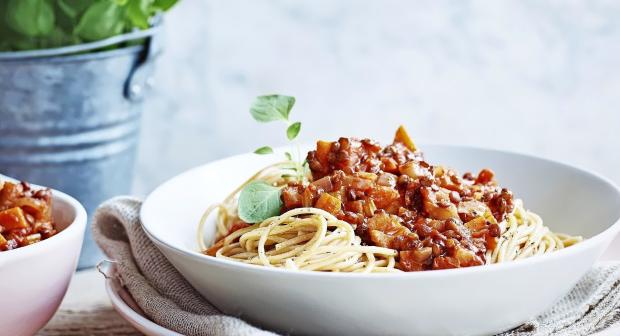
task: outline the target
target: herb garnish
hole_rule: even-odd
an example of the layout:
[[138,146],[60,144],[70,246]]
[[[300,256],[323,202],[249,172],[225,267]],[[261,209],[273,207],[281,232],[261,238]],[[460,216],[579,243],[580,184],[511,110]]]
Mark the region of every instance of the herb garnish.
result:
[[[287,125],[287,131],[286,129],[287,138],[291,141],[297,137],[301,128],[301,122],[291,122],[289,119],[290,112],[296,101],[294,97],[282,95],[264,95],[262,96],[258,96],[250,108],[250,113],[255,120],[263,123],[275,121],[284,121]],[[267,145],[256,150],[255,153],[260,154],[268,154],[273,153],[273,150]]]
[[[255,100],[250,109],[250,113],[255,120],[263,123],[275,121],[282,121],[286,123],[287,127],[286,131],[287,139],[291,141],[295,140],[299,134],[301,129],[301,122],[291,122],[289,118],[290,113],[296,101],[294,97],[283,95],[273,94],[275,95],[268,95],[258,96]],[[285,156],[286,160],[291,162],[292,166],[290,169],[293,170],[298,180],[302,181],[306,171],[306,163],[302,161],[298,151],[297,160],[293,160],[293,155],[289,152],[285,152]],[[273,149],[269,146],[264,146],[255,150],[254,153],[259,154],[273,154]]]
[[271,154],[273,153],[273,149],[271,147],[267,146],[263,146],[255,150],[254,153],[257,154],[263,155],[264,154]]
[[[241,191],[238,202],[238,214],[241,219],[248,223],[255,223],[260,222],[272,216],[278,215],[282,206],[282,202],[280,198],[281,188],[273,186],[261,181],[253,181],[245,186]],[[282,121],[287,125],[286,132],[287,139],[291,141],[295,140],[299,134],[301,129],[301,122],[291,122],[289,118],[290,113],[296,101],[294,97],[274,94],[275,95],[265,95],[257,97],[250,108],[250,113],[255,120],[263,123],[277,121]],[[291,171],[292,173],[282,174],[282,178],[292,179],[296,179],[301,182],[304,181],[307,169],[307,163],[301,160],[299,152],[299,147],[297,145],[297,160],[294,160],[291,152],[285,152],[286,161],[291,164],[283,168]],[[262,155],[267,154],[273,154],[273,149],[269,146],[264,146],[255,150],[254,153]]]
[[238,215],[245,223],[254,223],[261,222],[266,219],[275,216],[279,214],[282,204],[280,197],[280,188],[272,186],[262,181],[255,181],[251,182],[243,188],[240,194],[238,202]]

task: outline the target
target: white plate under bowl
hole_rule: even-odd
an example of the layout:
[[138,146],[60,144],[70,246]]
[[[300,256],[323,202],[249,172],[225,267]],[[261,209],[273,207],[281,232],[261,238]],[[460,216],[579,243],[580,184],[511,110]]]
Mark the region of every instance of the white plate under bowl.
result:
[[[122,286],[117,277],[110,276],[106,276],[105,285],[106,291],[112,305],[122,318],[129,322],[131,325],[145,335],[150,336],[182,336],[182,335],[161,326],[150,320],[141,310],[128,291]],[[106,270],[104,274],[113,274],[115,271],[114,266],[110,266],[110,269]]]
[[[182,336],[181,334],[174,332],[159,325],[147,318],[137,305],[127,290],[123,288],[118,279],[114,278],[108,278],[105,282],[105,288],[112,305],[119,315],[143,334],[149,336]],[[620,334],[620,326],[615,326],[590,336],[616,336]],[[620,260],[620,255],[615,255],[614,260]]]
[[[485,335],[497,333],[517,326],[548,308],[571,288],[591,267],[620,230],[620,191],[609,181],[595,174],[563,164],[532,156],[487,149],[434,145],[423,146],[428,162],[445,164],[462,172],[471,171],[476,172],[485,167],[493,168],[501,185],[512,189],[516,196],[523,199],[526,207],[540,214],[550,228],[555,231],[582,235],[588,239],[572,247],[545,255],[508,263],[458,269],[394,274],[357,274],[292,271],[251,265],[208,257],[199,252],[195,237],[198,220],[206,207],[221,200],[244,180],[260,168],[275,161],[279,156],[240,155],[192,169],[166,182],[149,195],[142,207],[141,218],[145,232],[169,260],[200,293],[225,313],[242,317],[255,325],[283,333],[357,335],[365,334],[470,335]],[[207,222],[206,239],[214,239],[215,221]]]

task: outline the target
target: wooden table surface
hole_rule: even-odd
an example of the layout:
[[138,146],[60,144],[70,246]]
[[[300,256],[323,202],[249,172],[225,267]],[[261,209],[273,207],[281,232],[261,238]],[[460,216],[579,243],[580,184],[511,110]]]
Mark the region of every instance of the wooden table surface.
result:
[[105,290],[105,278],[96,269],[88,269],[75,274],[59,310],[45,328],[36,335],[55,336],[102,335],[142,335],[117,313],[112,306]]

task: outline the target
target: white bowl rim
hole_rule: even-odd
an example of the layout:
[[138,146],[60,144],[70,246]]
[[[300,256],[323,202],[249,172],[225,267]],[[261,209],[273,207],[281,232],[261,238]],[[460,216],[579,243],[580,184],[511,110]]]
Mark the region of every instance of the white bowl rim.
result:
[[[0,261],[3,259],[24,257],[36,254],[46,248],[51,244],[60,239],[66,236],[66,237],[78,235],[84,232],[87,220],[87,214],[85,209],[80,202],[71,196],[55,189],[51,189],[53,198],[59,199],[67,203],[72,208],[75,210],[75,215],[72,221],[62,230],[53,236],[33,244],[10,250],[0,252]],[[35,188],[46,188],[33,184],[29,184]]]
[[[373,273],[321,272],[301,270],[291,270],[280,268],[249,264],[213,257],[185,248],[175,246],[161,239],[151,232],[144,223],[146,205],[151,195],[155,193],[175,180],[210,165],[220,163],[226,160],[235,159],[252,153],[243,153],[212,161],[190,169],[175,176],[155,188],[145,199],[140,210],[140,223],[147,236],[157,245],[162,245],[192,259],[225,267],[258,272],[274,272],[291,277],[303,276],[322,277],[330,277],[350,279],[396,278],[429,278],[447,276],[456,276],[468,274],[475,272],[494,272],[509,268],[525,267],[529,265],[577,254],[582,250],[593,246],[607,239],[611,241],[620,230],[620,216],[607,228],[601,232],[574,245],[564,249],[550,253],[514,261],[471,267],[415,272]],[[530,154],[506,150],[481,147],[477,146],[424,143],[424,145],[440,148],[460,148],[468,150],[479,150],[516,156],[524,158],[540,160],[544,162],[561,166],[599,180],[620,195],[620,188],[611,180],[595,172],[567,163]],[[278,153],[283,147],[274,148],[274,152]]]

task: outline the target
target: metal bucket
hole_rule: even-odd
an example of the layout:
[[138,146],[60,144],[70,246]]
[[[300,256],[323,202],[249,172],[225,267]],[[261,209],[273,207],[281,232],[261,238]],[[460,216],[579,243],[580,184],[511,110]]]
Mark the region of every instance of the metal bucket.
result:
[[[0,173],[19,179],[61,190],[77,198],[86,208],[90,216],[101,202],[113,196],[130,193],[142,108],[141,98],[150,84],[154,58],[158,53],[157,37],[160,29],[158,25],[148,30],[131,33],[92,43],[55,49],[0,53]],[[86,233],[78,268],[90,267],[101,260],[102,255],[93,241],[89,226]],[[105,51],[95,51],[118,44],[143,39],[145,43],[133,46]]]

